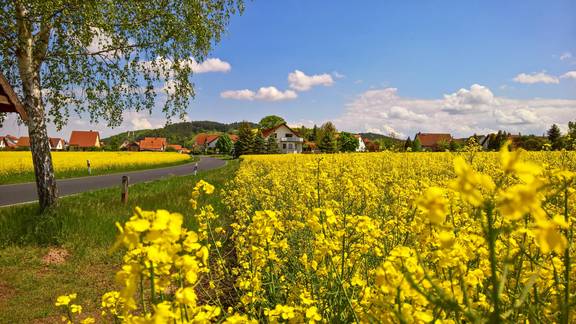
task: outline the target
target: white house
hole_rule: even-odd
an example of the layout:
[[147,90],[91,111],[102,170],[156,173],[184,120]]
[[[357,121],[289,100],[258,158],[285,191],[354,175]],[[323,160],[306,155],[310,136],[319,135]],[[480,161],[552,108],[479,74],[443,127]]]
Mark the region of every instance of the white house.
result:
[[56,151],[64,150],[65,148],[65,143],[64,139],[60,138],[50,138],[50,142],[51,150]]
[[358,152],[365,152],[366,150],[366,146],[363,139],[360,134],[355,134],[354,136],[358,141],[359,144],[357,149],[355,150]]
[[265,140],[268,140],[269,136],[275,138],[281,153],[301,153],[304,141],[305,140],[301,137],[293,130],[284,123],[268,129],[262,131],[262,134]]

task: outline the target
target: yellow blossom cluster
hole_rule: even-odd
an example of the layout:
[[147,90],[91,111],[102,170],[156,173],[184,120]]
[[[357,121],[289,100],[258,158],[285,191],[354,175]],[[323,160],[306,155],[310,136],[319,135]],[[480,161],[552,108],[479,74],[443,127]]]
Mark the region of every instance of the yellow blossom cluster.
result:
[[[92,171],[94,173],[102,173],[128,166],[134,167],[139,166],[150,166],[182,162],[190,159],[189,155],[175,153],[155,152],[51,152],[56,174],[64,174],[85,171],[87,167],[87,160],[90,160]],[[15,175],[33,173],[34,169],[32,162],[31,152],[21,151],[16,151],[12,152],[0,152],[0,184],[4,180]]]
[[[140,210],[123,226],[117,244],[127,249],[123,266],[116,276],[123,289],[102,296],[103,314],[128,323],[201,322],[245,323],[250,322],[290,323],[342,322],[385,323],[552,322],[571,323],[576,320],[573,309],[576,298],[573,227],[576,220],[576,154],[567,152],[535,152],[509,151],[507,145],[498,153],[469,152],[459,153],[389,153],[314,155],[273,155],[244,157],[234,179],[219,193],[231,214],[222,217],[202,198],[216,189],[202,180],[195,185],[190,202],[198,225],[196,233],[182,228],[182,216],[164,211],[148,212]],[[231,216],[233,224],[223,224]]]
[[318,319],[329,322],[355,322],[446,323],[491,321],[496,322],[574,322],[574,310],[576,270],[574,264],[573,224],[576,219],[576,154],[569,152],[535,152],[509,151],[507,144],[499,153],[468,152],[460,153],[395,153],[275,156],[247,156],[225,194],[226,203],[234,211],[233,238],[238,259],[236,287],[240,292],[239,307],[258,320],[307,322],[306,311],[313,306]]

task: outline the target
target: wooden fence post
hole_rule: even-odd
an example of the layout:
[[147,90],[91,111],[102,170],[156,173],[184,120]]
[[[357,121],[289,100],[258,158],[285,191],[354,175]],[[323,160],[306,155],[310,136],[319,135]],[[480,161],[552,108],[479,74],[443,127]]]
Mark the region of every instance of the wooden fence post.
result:
[[122,176],[122,183],[121,202],[125,204],[126,204],[128,200],[128,191],[129,177],[127,176]]

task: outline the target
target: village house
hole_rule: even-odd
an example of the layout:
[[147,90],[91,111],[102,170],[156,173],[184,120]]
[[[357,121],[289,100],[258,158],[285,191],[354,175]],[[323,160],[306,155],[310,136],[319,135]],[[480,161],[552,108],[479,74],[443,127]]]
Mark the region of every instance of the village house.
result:
[[363,139],[360,134],[354,134],[354,136],[358,141],[358,148],[355,150],[358,152],[365,152],[366,150],[366,145]]
[[16,143],[16,145],[19,149],[23,149],[30,148],[30,141],[29,137],[20,137]]
[[142,151],[165,151],[167,145],[167,141],[166,138],[146,137],[145,138],[139,141],[139,150]]
[[437,151],[441,143],[449,144],[453,139],[450,134],[436,133],[422,133],[418,132],[415,137],[415,141],[417,138],[420,142],[423,150],[428,151]]
[[[207,151],[208,147],[208,144],[216,140],[219,136],[218,134],[217,134],[198,133],[194,139],[194,149],[198,151]],[[215,143],[214,146],[215,148]]]
[[304,141],[305,140],[301,137],[285,123],[281,124],[263,131],[262,134],[266,141],[271,136],[275,139],[278,145],[279,149],[281,153],[302,153]]
[[7,136],[0,137],[0,149],[7,150],[12,150],[16,148],[17,146],[18,137],[13,136],[9,135],[5,135]]
[[60,138],[50,138],[50,142],[51,150],[54,151],[61,151],[65,149],[66,148],[66,144],[64,139]]
[[[221,136],[221,135],[216,136],[218,137],[211,137],[211,138],[207,143],[207,148],[210,149],[216,149],[216,146],[218,141]],[[237,142],[239,137],[238,136],[233,134],[230,134],[228,135],[232,142],[232,143],[236,143]]]
[[95,131],[72,131],[68,145],[70,149],[75,150],[85,150],[95,148],[101,148],[100,137],[99,132]]
[[179,153],[182,153],[183,149],[184,148],[180,145],[176,144],[168,144],[166,147],[166,149],[170,148],[171,149],[175,149],[173,150]]

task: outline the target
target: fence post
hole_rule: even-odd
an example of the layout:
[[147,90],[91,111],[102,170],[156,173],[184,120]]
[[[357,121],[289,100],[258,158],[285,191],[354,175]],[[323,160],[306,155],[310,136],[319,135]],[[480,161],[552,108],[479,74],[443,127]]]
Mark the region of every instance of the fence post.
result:
[[127,176],[122,176],[122,183],[121,198],[121,202],[125,204],[127,203],[128,199],[128,191],[129,177]]

